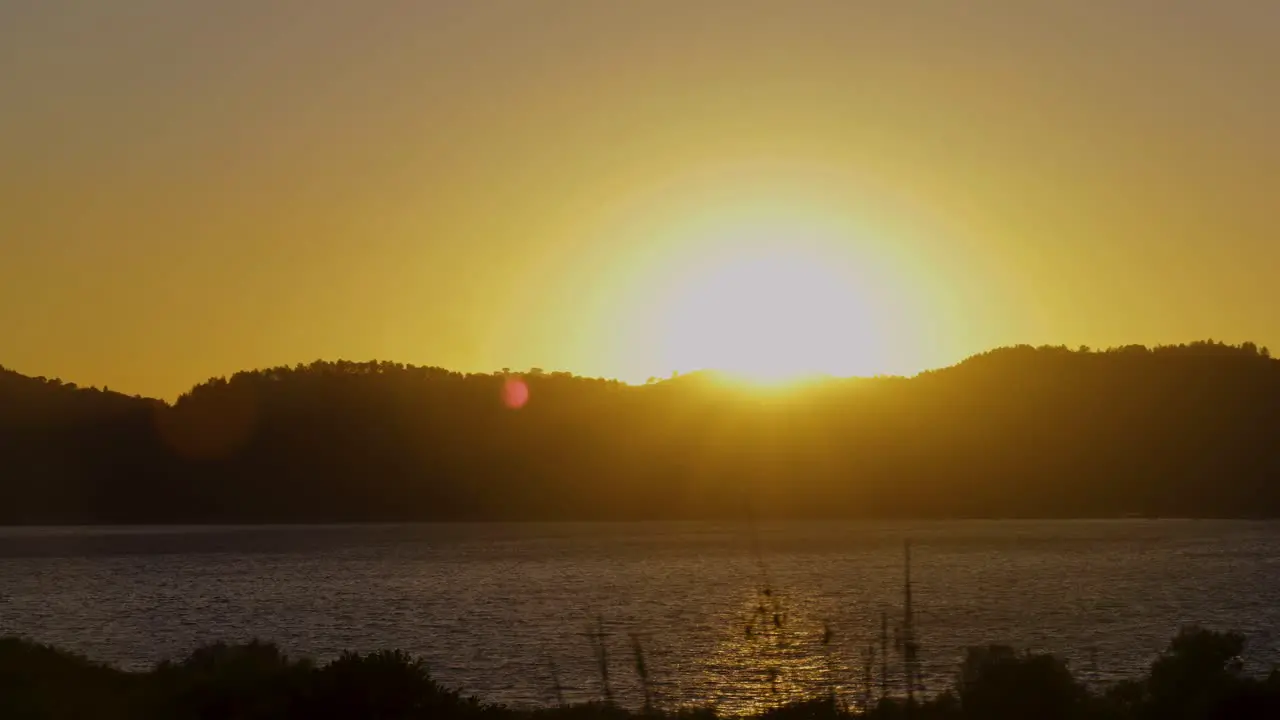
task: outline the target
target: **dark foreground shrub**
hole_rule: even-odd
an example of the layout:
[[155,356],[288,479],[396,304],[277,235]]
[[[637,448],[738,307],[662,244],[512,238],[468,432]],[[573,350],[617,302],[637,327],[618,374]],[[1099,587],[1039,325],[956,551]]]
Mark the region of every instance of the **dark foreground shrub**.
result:
[[304,717],[316,720],[416,720],[420,718],[462,718],[480,715],[484,709],[475,698],[464,698],[456,691],[443,688],[431,678],[423,662],[401,651],[383,651],[365,655],[347,653],[311,675],[309,694],[304,702]]
[[1245,650],[1245,637],[1236,633],[1225,633],[1189,626],[1183,628],[1153,665],[1145,684],[1146,696],[1139,719],[1182,720],[1247,720],[1280,718],[1280,675],[1274,672],[1265,681],[1246,675],[1241,657]]
[[1216,701],[1208,713],[1208,720],[1275,720],[1280,717],[1280,683],[1271,682],[1265,683],[1251,681],[1228,696]]
[[834,720],[845,715],[845,711],[836,701],[829,697],[825,697],[806,701],[795,702],[767,710],[761,715],[761,720]]
[[160,720],[275,720],[294,717],[300,701],[307,691],[312,670],[309,663],[292,661],[273,644],[254,642],[244,645],[217,644],[200,648],[182,662],[162,662],[148,677],[148,701],[145,709],[149,717]]
[[1169,720],[1207,717],[1210,710],[1219,705],[1240,688],[1243,669],[1240,657],[1245,649],[1245,637],[1235,633],[1224,633],[1187,626],[1172,640],[1167,650],[1153,663],[1147,684],[1149,716]]
[[0,638],[0,718],[7,720],[72,720],[83,718],[110,720],[133,718],[130,702],[135,692],[136,679],[127,674],[68,652],[16,638]]
[[[271,644],[215,645],[199,649],[182,661],[162,663],[146,673],[123,672],[53,648],[13,638],[0,638],[0,720],[421,720],[717,720],[712,708],[639,713],[605,702],[535,710],[514,710],[482,703],[436,684],[421,660],[402,652],[349,653],[319,668],[306,661],[293,661]],[[1246,675],[1240,658],[1245,643],[1239,635],[1187,628],[1154,663],[1148,676],[1092,692],[1074,680],[1065,664],[1050,655],[1020,653],[999,645],[970,650],[952,691],[909,701],[887,697],[860,716],[871,720],[1280,720],[1280,671],[1263,680]],[[854,720],[840,699],[828,696],[769,709],[754,720]]]
[[958,684],[961,707],[966,718],[981,718],[985,720],[1066,720],[1079,716],[1086,694],[1084,688],[1077,683],[1064,663],[1053,655],[1039,654],[1020,654],[1008,647],[995,645],[981,648],[970,648],[963,664]]
[[[524,714],[523,720],[640,720],[641,716],[615,704],[599,701],[593,701],[536,710]],[[698,708],[656,715],[665,720],[716,720],[715,710]],[[497,714],[505,711],[491,708],[490,713]]]

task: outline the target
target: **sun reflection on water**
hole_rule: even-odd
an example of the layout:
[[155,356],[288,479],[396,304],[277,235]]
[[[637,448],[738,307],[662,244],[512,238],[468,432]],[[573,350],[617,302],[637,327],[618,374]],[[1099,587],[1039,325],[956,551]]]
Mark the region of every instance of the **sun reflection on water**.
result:
[[727,626],[705,661],[701,671],[700,685],[714,689],[713,703],[723,714],[753,714],[795,701],[806,700],[831,693],[846,700],[854,689],[852,681],[857,675],[840,660],[843,654],[834,644],[838,639],[822,619],[808,612],[814,603],[802,594],[783,594],[766,587],[744,598],[740,611],[740,622]]

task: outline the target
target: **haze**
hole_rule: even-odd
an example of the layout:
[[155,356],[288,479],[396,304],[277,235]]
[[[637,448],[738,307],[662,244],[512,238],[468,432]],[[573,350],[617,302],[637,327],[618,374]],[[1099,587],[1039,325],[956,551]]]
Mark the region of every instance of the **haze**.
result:
[[208,376],[317,358],[382,358],[475,371],[536,367],[631,380],[714,363],[678,318],[707,316],[687,300],[752,247],[803,255],[848,279],[849,294],[786,305],[777,322],[821,316],[825,332],[849,335],[813,365],[856,373],[910,373],[1001,344],[1156,344],[1205,337],[1280,345],[1271,287],[1280,258],[1275,199],[1280,196],[1280,4],[1255,2],[771,1],[339,2],[335,0],[11,0],[0,5],[0,360],[20,371],[170,398]]

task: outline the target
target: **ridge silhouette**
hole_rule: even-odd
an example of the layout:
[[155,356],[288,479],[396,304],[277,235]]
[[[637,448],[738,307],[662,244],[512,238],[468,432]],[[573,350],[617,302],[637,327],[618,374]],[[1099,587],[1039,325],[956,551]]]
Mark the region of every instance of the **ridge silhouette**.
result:
[[[170,403],[0,370],[0,524],[534,520],[737,519],[749,504],[765,518],[976,517],[1280,517],[1280,364],[1264,347],[1203,342],[1150,348],[1135,345],[1099,351],[1023,346],[1000,348],[912,378],[820,379],[783,391],[758,391],[723,382],[714,373],[697,373],[636,386],[554,372],[467,374],[387,362],[323,362],[245,372],[204,382]],[[504,402],[504,387],[514,374],[527,386],[527,402],[517,409]]]

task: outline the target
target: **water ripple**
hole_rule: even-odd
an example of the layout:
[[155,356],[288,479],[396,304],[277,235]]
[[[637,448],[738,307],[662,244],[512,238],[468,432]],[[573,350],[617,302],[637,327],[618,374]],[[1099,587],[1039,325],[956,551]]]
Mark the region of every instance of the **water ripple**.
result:
[[[748,527],[710,524],[523,524],[220,528],[29,528],[0,530],[0,633],[18,633],[134,669],[217,640],[271,639],[293,654],[327,658],[347,649],[402,648],[426,657],[438,678],[489,699],[519,705],[545,704],[554,698],[553,666],[570,701],[599,697],[602,689],[589,635],[602,619],[614,692],[630,704],[640,699],[630,636],[639,636],[655,697],[662,703],[712,702],[736,711],[830,688],[852,697],[863,692],[868,647],[878,647],[881,613],[900,611],[902,539],[913,538],[915,593],[926,689],[949,684],[965,646],[997,642],[1061,653],[1082,676],[1099,683],[1143,670],[1182,623],[1193,622],[1247,632],[1257,668],[1280,659],[1273,631],[1280,618],[1280,524],[1194,521],[973,522],[775,524],[754,530],[763,557],[757,559]],[[762,561],[774,594],[763,619],[754,617],[761,603]]]

